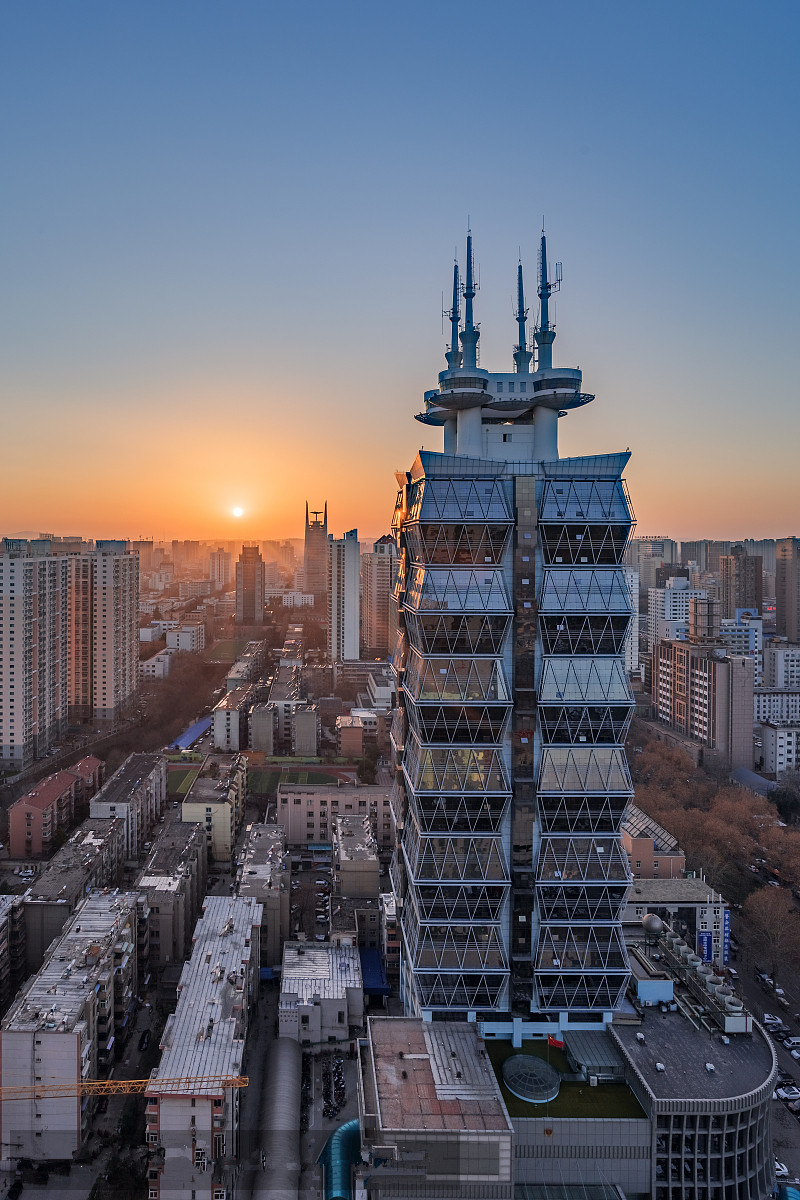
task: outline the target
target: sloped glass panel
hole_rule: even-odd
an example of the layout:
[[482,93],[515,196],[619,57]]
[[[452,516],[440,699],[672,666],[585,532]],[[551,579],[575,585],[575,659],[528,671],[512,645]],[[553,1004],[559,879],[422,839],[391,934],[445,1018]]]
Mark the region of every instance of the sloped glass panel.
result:
[[624,572],[617,568],[579,568],[565,569],[546,568],[539,607],[541,613],[600,612],[632,613],[632,600]]
[[560,518],[571,521],[580,520],[630,523],[632,518],[625,486],[621,479],[596,481],[584,480],[549,480],[545,483],[539,507],[539,521],[554,521]]
[[624,664],[620,659],[607,657],[553,657],[544,659],[539,693],[540,703],[552,703],[558,701],[569,703],[596,703],[633,704],[633,698]]
[[548,747],[544,747],[538,789],[539,793],[554,792],[633,792],[624,749],[617,747]]

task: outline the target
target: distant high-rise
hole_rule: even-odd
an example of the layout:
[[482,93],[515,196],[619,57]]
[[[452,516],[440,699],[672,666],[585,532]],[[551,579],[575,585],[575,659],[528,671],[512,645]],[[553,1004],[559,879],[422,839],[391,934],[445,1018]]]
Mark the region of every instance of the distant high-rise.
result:
[[721,615],[725,619],[734,618],[737,609],[750,609],[761,614],[763,605],[763,566],[761,556],[746,555],[743,545],[738,544],[731,547],[731,554],[720,556],[719,563]]
[[254,544],[244,544],[236,568],[236,623],[247,625],[260,625],[264,623],[265,581],[265,566],[258,546]]
[[138,628],[139,566],[137,554],[128,553],[126,541],[96,541],[95,551],[70,556],[70,715],[74,721],[116,721],[130,709],[135,701],[139,684]]
[[800,643],[800,537],[789,537],[777,540],[776,551],[776,626],[777,634],[788,638],[790,643]]
[[343,539],[328,538],[327,547],[328,554],[327,577],[329,643],[328,650],[332,662],[359,660],[360,609],[360,551],[357,530],[345,532]]
[[230,585],[232,578],[232,555],[222,547],[210,552],[209,577],[215,588],[222,589]]
[[0,766],[11,771],[22,770],[47,751],[65,732],[68,721],[69,683],[69,558],[31,555],[27,541],[4,539],[0,546]]
[[361,554],[361,591],[362,645],[365,656],[385,656],[393,650],[392,630],[396,628],[393,620],[394,608],[391,598],[397,561],[396,545],[393,537],[387,534],[374,543],[371,551]]
[[320,511],[313,511],[309,521],[309,508],[306,502],[304,553],[304,572],[303,579],[305,592],[313,594],[316,601],[324,600],[327,590],[328,556],[327,503],[325,502],[324,509]]

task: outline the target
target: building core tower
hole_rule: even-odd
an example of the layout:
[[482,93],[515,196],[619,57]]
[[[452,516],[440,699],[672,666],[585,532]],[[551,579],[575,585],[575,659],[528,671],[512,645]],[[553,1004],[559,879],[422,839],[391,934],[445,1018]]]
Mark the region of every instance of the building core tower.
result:
[[396,777],[392,801],[398,841],[391,872],[402,927],[401,989],[407,1012],[433,1018],[468,1017],[508,1035],[606,1024],[624,996],[629,971],[619,919],[631,880],[619,828],[632,788],[623,744],[634,706],[623,657],[633,604],[622,560],[634,521],[622,475],[629,453],[558,459],[558,420],[589,403],[579,369],[554,367],[549,297],[561,285],[560,265],[548,276],[546,239],[542,233],[538,292],[541,311],[529,345],[522,264],[517,272],[517,336],[511,372],[492,373],[478,366],[479,329],[473,315],[475,283],[471,234],[468,238],[464,288],[455,266],[450,346],[437,390],[426,392],[422,424],[444,427],[444,454],[421,450],[409,472],[400,474],[393,528],[400,559],[395,591],[399,632],[395,660],[399,700],[392,731]]

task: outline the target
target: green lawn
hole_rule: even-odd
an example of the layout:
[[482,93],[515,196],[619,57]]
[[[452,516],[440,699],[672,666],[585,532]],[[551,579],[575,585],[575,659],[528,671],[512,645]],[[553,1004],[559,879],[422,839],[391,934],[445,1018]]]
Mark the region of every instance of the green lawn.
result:
[[176,770],[168,771],[167,778],[167,787],[168,795],[173,796],[185,796],[199,773],[199,768],[188,768],[185,770]]
[[506,1058],[518,1053],[534,1055],[547,1061],[560,1073],[571,1073],[569,1065],[563,1052],[544,1041],[524,1041],[520,1050],[514,1048],[510,1042],[487,1039],[486,1048],[500,1086],[505,1104],[511,1117],[566,1117],[622,1119],[644,1119],[645,1115],[634,1095],[625,1084],[600,1084],[593,1088],[586,1081],[562,1083],[556,1099],[544,1104],[531,1104],[514,1097],[502,1082],[501,1067]]
[[231,639],[222,641],[205,649],[202,656],[204,661],[234,663],[247,644],[246,639]]
[[252,794],[275,796],[279,783],[286,783],[300,785],[317,785],[336,784],[338,776],[322,771],[271,767],[253,767],[248,772],[248,789]]

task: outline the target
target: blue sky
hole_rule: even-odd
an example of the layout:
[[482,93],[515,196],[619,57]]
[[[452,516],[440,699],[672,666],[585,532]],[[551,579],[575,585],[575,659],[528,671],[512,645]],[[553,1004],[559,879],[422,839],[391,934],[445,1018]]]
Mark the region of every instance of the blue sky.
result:
[[677,536],[778,536],[799,531],[797,362],[798,190],[796,50],[800,20],[795,5],[589,3],[403,4],[32,3],[0,10],[1,405],[8,442],[21,449],[0,479],[1,531],[35,527],[103,533],[228,534],[232,505],[245,506],[249,532],[265,537],[299,532],[305,498],[330,501],[333,528],[379,533],[389,523],[396,470],[438,436],[411,420],[442,364],[441,298],[470,218],[481,272],[482,364],[498,370],[510,366],[514,272],[521,248],[532,300],[541,215],[546,217],[551,255],[565,264],[554,361],[582,367],[595,404],[561,422],[562,454],[632,448],[629,482],[641,530]]

